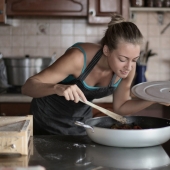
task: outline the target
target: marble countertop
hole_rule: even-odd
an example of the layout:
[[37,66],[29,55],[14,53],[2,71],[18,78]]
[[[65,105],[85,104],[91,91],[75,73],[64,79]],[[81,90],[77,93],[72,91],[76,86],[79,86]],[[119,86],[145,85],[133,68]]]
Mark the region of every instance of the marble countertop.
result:
[[162,145],[155,146],[151,147],[137,148],[132,148],[110,147],[95,143],[87,136],[55,135],[42,135],[38,136],[33,136],[30,143],[29,150],[30,150],[29,155],[25,155],[17,157],[11,158],[3,158],[1,162],[0,161],[0,166],[9,165],[7,166],[13,167],[21,165],[25,165],[29,167],[34,166],[41,166],[48,170],[56,170],[54,169],[63,170],[67,170],[65,169],[74,170],[112,170],[118,169],[129,170],[136,169],[169,170],[170,168],[170,162],[169,158],[170,154],[170,141],[168,141]]
[[[0,102],[11,102],[16,103],[18,102],[27,103],[31,102],[32,98],[32,97],[27,96],[20,94],[7,94],[3,93],[5,94],[0,94]],[[102,98],[93,100],[94,103],[112,103],[113,99],[112,95]]]

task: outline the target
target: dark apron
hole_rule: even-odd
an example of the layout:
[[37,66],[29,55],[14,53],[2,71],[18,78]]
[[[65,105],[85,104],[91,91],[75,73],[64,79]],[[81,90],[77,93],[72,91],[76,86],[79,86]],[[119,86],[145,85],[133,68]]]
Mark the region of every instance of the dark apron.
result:
[[[84,122],[88,119],[92,117],[92,108],[82,102],[76,103],[73,101],[66,101],[65,97],[54,94],[54,95],[47,96],[40,98],[35,98],[32,100],[31,107],[31,112],[33,115],[33,120],[34,126],[33,124],[34,135],[45,135],[49,134],[53,135],[57,134],[72,135],[85,135],[86,133],[84,128],[76,125],[74,123],[75,121],[79,121]],[[95,99],[101,98],[112,94],[115,88],[111,85],[116,77],[116,75],[114,75],[108,87],[101,87],[97,89],[94,89],[90,90],[84,87],[83,82],[83,81],[87,76],[101,57],[102,55],[102,50],[99,50],[96,54],[83,73],[77,78],[68,83],[64,83],[67,84],[76,84],[82,91],[88,100],[91,101]]]

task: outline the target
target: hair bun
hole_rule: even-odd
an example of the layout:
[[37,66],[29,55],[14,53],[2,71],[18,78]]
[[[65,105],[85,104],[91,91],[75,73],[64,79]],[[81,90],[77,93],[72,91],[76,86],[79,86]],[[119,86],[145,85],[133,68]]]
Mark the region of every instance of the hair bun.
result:
[[117,14],[113,14],[111,17],[111,21],[108,23],[108,27],[113,25],[116,24],[123,22],[125,22],[125,20],[122,16]]

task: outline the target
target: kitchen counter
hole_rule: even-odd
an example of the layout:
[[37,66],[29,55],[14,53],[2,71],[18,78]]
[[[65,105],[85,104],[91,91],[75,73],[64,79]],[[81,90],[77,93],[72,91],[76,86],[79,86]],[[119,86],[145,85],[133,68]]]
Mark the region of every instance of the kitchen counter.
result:
[[[0,95],[0,102],[21,102],[25,103],[23,102],[27,103],[31,102],[32,98],[32,97],[27,96],[20,94],[9,94],[3,93],[1,94]],[[92,102],[99,103],[112,103],[112,99],[113,101],[112,95],[99,99],[96,99]]]
[[125,170],[136,169],[145,170],[143,169],[162,170],[170,170],[170,141],[169,141],[162,145],[150,147],[142,148],[122,148],[110,147],[102,145],[97,144],[93,142],[86,136],[60,136],[57,135],[53,136],[33,136],[32,148],[33,150],[29,156],[18,156],[18,158],[15,156],[14,158],[6,156],[2,159],[0,156],[0,166],[5,166],[8,161],[8,165],[13,166],[18,166],[19,162],[23,159],[28,162],[21,166],[33,166],[40,165],[46,168],[46,170],[111,170],[120,169]]
[[31,102],[32,98],[32,97],[27,96],[20,94],[0,94],[0,102],[5,102],[3,103],[8,102],[18,102],[27,103]]

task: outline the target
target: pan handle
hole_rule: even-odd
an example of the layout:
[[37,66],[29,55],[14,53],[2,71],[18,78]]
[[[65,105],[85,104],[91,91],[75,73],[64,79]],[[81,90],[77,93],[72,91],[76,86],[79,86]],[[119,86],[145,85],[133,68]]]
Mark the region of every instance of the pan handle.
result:
[[78,121],[76,121],[75,124],[79,126],[83,127],[87,129],[91,129],[94,134],[94,129],[90,126]]

